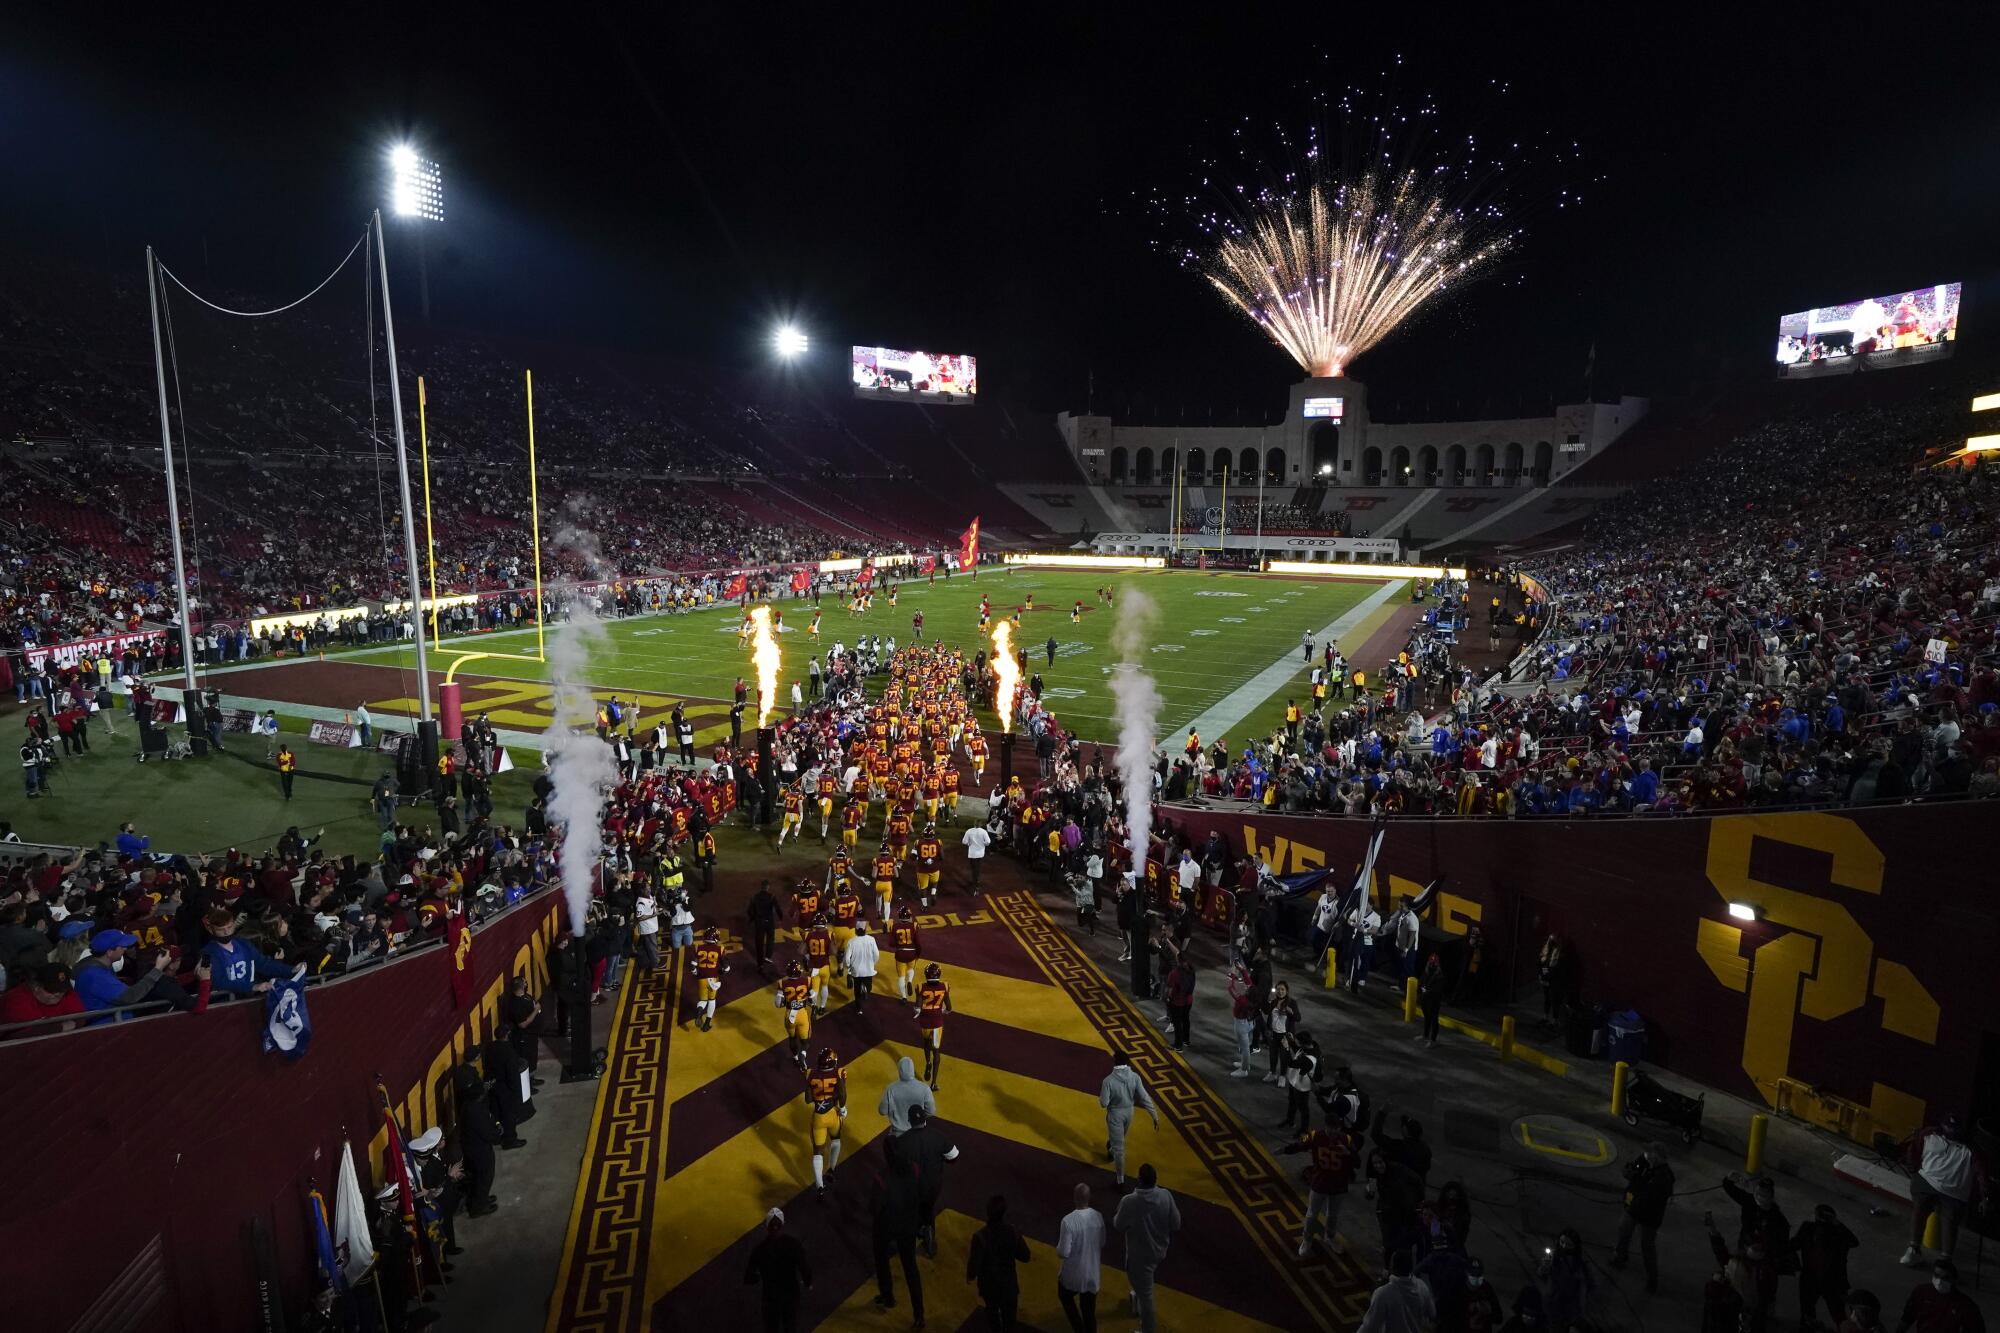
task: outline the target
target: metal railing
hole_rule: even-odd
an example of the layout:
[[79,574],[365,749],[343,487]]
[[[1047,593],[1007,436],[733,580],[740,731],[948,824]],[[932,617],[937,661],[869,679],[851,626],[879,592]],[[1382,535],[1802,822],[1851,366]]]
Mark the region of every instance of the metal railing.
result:
[[[18,1039],[43,1039],[120,1023],[162,1018],[181,1012],[165,1001],[150,1001],[132,1005],[92,1010],[10,1024],[0,1024],[0,1043]],[[392,956],[371,956],[345,965],[338,973],[310,974],[301,980],[308,989],[330,986],[423,956],[429,956],[449,942],[445,935],[398,946]],[[475,910],[469,912],[469,925],[475,933],[490,923],[544,899],[556,886],[552,883],[542,885],[500,910],[482,915]],[[210,1006],[258,998],[211,989]]]

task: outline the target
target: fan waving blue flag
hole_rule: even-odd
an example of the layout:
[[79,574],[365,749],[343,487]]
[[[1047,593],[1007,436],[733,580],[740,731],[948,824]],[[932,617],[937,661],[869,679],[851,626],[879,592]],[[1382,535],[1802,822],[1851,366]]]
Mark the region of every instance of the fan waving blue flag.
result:
[[275,979],[266,994],[266,1022],[262,1040],[265,1052],[277,1051],[295,1060],[304,1054],[311,1038],[311,1025],[306,1006],[304,986],[300,978]]

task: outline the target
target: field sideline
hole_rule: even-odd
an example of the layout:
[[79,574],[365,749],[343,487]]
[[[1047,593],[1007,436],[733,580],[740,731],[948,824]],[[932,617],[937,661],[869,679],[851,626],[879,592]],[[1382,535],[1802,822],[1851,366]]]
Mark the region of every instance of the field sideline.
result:
[[[1163,739],[1199,722],[1205,738],[1247,722],[1262,731],[1279,723],[1287,697],[1304,697],[1301,634],[1319,638],[1336,625],[1343,650],[1353,657],[1381,636],[1380,650],[1393,656],[1410,613],[1404,581],[1287,579],[1227,572],[1154,571],[1107,576],[1093,572],[1033,570],[905,584],[894,609],[880,593],[871,612],[855,617],[829,596],[817,646],[806,635],[810,606],[788,599],[778,604],[784,613],[782,704],[789,704],[789,682],[802,678],[808,654],[868,633],[894,636],[899,645],[910,642],[914,612],[925,613],[925,637],[976,652],[979,597],[991,596],[998,617],[1035,598],[1033,610],[1024,610],[1019,642],[1045,680],[1045,698],[1062,722],[1090,741],[1116,739],[1108,677],[1120,659],[1113,647],[1115,622],[1137,605],[1126,593],[1142,592],[1155,609],[1139,636],[1139,663],[1154,676],[1165,704],[1159,727]],[[747,651],[739,647],[735,608],[718,608],[682,616],[640,616],[606,623],[606,642],[591,655],[590,683],[597,691],[727,701],[737,675],[751,676]],[[550,673],[543,664],[502,658],[468,663],[466,671],[488,679],[546,682]],[[512,652],[531,644],[531,632],[516,631],[447,643],[443,653],[432,650],[431,671],[439,679],[457,644]],[[345,654],[339,658],[404,671],[414,667],[414,650],[398,645]],[[1099,586],[1115,586],[1124,609],[1108,610],[1096,599]],[[1085,604],[1081,621],[1073,624],[1070,610],[1077,599]],[[1359,655],[1357,662],[1372,672],[1383,664]],[[1051,636],[1058,642],[1053,665],[1045,653]],[[237,678],[243,694],[258,693],[248,680]]]

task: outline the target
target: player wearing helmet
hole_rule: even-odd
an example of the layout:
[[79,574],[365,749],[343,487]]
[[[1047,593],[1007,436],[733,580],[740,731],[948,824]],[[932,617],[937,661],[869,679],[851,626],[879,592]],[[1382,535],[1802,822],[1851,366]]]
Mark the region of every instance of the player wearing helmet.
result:
[[786,837],[801,835],[805,797],[801,784],[794,783],[784,789],[781,824],[777,837],[777,847],[781,849]]
[[830,830],[834,804],[838,789],[838,780],[829,763],[821,767],[816,785],[816,792],[821,824],[820,841],[825,844]]
[[944,1019],[952,1011],[949,988],[942,978],[942,969],[938,963],[932,962],[925,967],[925,979],[917,993],[915,1011],[925,1053],[925,1079],[934,1092],[938,1089]]
[[851,885],[843,879],[831,904],[832,956],[835,975],[845,976],[847,950],[855,935],[856,926],[862,916],[862,904]]
[[[841,818],[842,822],[841,841],[844,847],[852,849],[857,846],[860,832],[865,823],[867,812],[865,786],[849,799],[842,812]],[[857,779],[858,784],[865,779]]]
[[801,878],[794,887],[794,906],[801,929],[809,928],[815,915],[820,912],[822,893],[820,885],[810,878]]
[[709,1031],[717,1008],[721,974],[728,969],[721,962],[723,950],[719,928],[710,925],[692,950],[692,961],[697,983],[695,1010],[699,1018],[700,1031]]
[[908,1001],[914,1001],[917,982],[917,966],[921,953],[919,931],[911,907],[905,906],[898,911],[889,933],[895,961],[899,998]]
[[815,915],[804,937],[805,965],[811,984],[812,1002],[816,1017],[823,1017],[828,1007],[828,976],[832,952],[832,936],[826,915],[822,912]]
[[832,1048],[822,1048],[808,1073],[805,1100],[809,1108],[813,1175],[819,1197],[825,1198],[826,1183],[832,1176],[840,1155],[842,1122],[847,1114],[847,1092],[845,1072]]
[[784,1010],[788,1051],[803,1072],[807,1066],[807,1043],[811,1038],[812,1020],[810,1005],[811,983],[800,962],[795,959],[788,963],[774,999],[774,1006]]
[[885,847],[873,859],[871,865],[871,876],[878,909],[878,916],[885,921],[892,919],[893,901],[897,864],[896,859]]
[[941,875],[941,841],[936,832],[935,824],[927,822],[918,837],[915,846],[917,863],[916,876],[917,889],[922,905],[928,908],[936,894]]

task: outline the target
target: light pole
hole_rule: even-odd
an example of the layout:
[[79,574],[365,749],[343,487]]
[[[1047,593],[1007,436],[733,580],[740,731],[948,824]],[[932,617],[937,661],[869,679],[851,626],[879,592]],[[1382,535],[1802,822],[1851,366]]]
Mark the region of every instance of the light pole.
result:
[[382,220],[379,208],[372,217],[379,270],[398,472],[399,500],[402,511],[409,594],[408,610],[413,631],[420,710],[420,731],[433,739],[424,747],[427,761],[433,757],[434,735],[421,604],[423,584],[420,578],[399,379]]
[[429,324],[431,316],[427,263],[426,223],[441,223],[443,219],[441,169],[435,161],[422,158],[410,144],[398,144],[389,150],[391,173],[390,207],[398,217],[408,219],[416,226],[420,284],[420,306],[424,321]]

